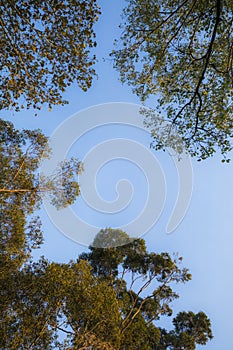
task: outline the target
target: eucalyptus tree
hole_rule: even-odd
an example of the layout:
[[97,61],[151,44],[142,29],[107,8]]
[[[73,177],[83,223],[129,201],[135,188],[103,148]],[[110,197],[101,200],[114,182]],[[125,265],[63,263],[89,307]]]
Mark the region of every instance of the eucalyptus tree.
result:
[[40,130],[24,130],[20,131],[15,129],[12,123],[0,120],[0,233],[1,261],[7,271],[6,265],[9,258],[10,265],[15,262],[18,267],[28,255],[33,246],[38,246],[42,239],[41,225],[40,220],[36,212],[40,207],[43,196],[48,196],[50,200],[58,209],[73,203],[80,192],[78,181],[78,175],[82,169],[82,164],[76,159],[65,160],[56,166],[53,176],[47,177],[39,174],[39,169],[40,163],[45,157],[49,157],[50,151],[48,145],[48,140]]
[[[205,345],[212,337],[210,321],[204,312],[200,311],[196,314],[192,312],[181,312],[173,319],[174,329],[169,332],[159,326],[159,321],[162,316],[171,317],[173,312],[171,304],[179,297],[174,288],[175,284],[188,282],[191,278],[188,268],[181,268],[182,258],[176,254],[172,257],[166,252],[158,253],[148,252],[144,239],[135,239],[128,236],[124,231],[108,228],[100,231],[95,238],[89,252],[81,254],[79,259],[88,261],[92,267],[92,274],[101,281],[106,281],[114,290],[117,298],[120,320],[117,324],[120,336],[119,343],[115,345],[115,349],[120,350],[130,349],[154,350],[167,349],[171,350],[180,349],[194,350],[197,344]],[[106,338],[109,334],[106,329]]]

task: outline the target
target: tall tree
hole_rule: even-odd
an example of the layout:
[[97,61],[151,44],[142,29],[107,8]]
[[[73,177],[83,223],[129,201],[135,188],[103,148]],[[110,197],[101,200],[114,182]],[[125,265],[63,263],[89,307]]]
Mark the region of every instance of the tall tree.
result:
[[[147,125],[150,129],[154,138],[154,148],[159,149],[171,144],[174,132],[179,134],[190,154],[199,160],[207,158],[219,149],[226,160],[226,154],[232,149],[231,138],[233,134],[233,103],[232,99],[233,85],[233,2],[229,0],[155,0],[128,0],[128,4],[123,13],[123,33],[112,55],[114,59],[116,68],[120,73],[121,81],[129,84],[133,90],[143,101],[152,96],[155,100],[158,108],[145,113]],[[158,111],[163,114],[161,119],[156,116]],[[165,119],[167,123],[160,123]]]
[[81,163],[74,159],[63,161],[56,169],[53,177],[47,178],[45,176],[39,177],[38,169],[42,159],[49,156],[49,152],[47,139],[40,130],[31,131],[27,130],[20,131],[15,129],[11,123],[0,120],[0,219],[0,262],[6,268],[6,263],[20,265],[29,254],[32,246],[36,246],[41,242],[42,236],[39,217],[33,213],[40,207],[41,201],[43,196],[49,196],[52,203],[59,208],[71,204],[79,194],[79,186],[77,180],[77,176],[82,168]]
[[[205,313],[201,312],[195,314],[191,312],[181,312],[175,317],[173,321],[175,329],[169,332],[160,328],[157,324],[161,316],[171,316],[172,312],[171,303],[179,296],[171,287],[176,283],[184,283],[190,280],[191,276],[188,270],[179,266],[183,258],[176,255],[172,259],[168,253],[149,253],[146,248],[144,239],[132,239],[126,233],[119,230],[106,229],[100,231],[90,248],[90,253],[84,253],[79,258],[89,261],[92,267],[92,273],[101,280],[106,281],[112,286],[116,294],[121,317],[120,323],[118,324],[120,336],[119,346],[114,348],[121,350],[128,349],[136,350],[134,349],[150,350],[168,349],[172,350],[185,349],[190,350],[195,349],[197,344],[205,345],[212,336],[210,322]],[[128,240],[129,244],[117,246],[117,240],[119,244]]]
[[[0,280],[1,288],[0,317],[0,349],[50,349],[50,343],[56,344],[56,334],[51,329],[47,329],[46,326],[52,310],[55,315],[58,308],[56,303],[61,301],[55,295],[55,287],[49,292],[53,293],[49,306],[46,297],[48,293],[47,285],[52,287],[52,283],[45,278],[43,273],[48,264],[43,260],[38,264],[30,264],[31,249],[39,247],[42,241],[41,221],[36,212],[40,207],[42,198],[45,194],[50,197],[51,202],[59,208],[71,204],[79,194],[79,186],[76,178],[81,169],[81,163],[74,159],[66,160],[59,164],[52,177],[39,177],[39,166],[42,159],[49,156],[48,140],[40,130],[16,130],[12,123],[0,120],[0,244]],[[33,328],[37,326],[38,334]],[[57,317],[53,315],[53,319]]]
[[51,0],[47,1],[41,0],[36,1],[9,0],[0,2],[0,46],[1,50],[0,61],[1,80],[0,85],[0,108],[12,108],[17,111],[25,107],[41,108],[42,104],[46,103],[50,106],[65,103],[61,93],[73,82],[77,82],[81,89],[86,90],[91,86],[94,70],[92,66],[95,62],[95,57],[92,53],[92,48],[96,46],[93,24],[97,21],[100,10],[95,0],[71,0],[63,1]]

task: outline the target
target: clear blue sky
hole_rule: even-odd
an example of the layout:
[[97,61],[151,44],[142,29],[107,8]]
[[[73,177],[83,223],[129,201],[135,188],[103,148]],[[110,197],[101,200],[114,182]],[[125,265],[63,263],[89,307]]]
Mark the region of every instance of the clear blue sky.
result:
[[[165,234],[165,228],[172,205],[177,184],[177,180],[174,175],[174,168],[164,155],[158,155],[166,177],[168,192],[164,210],[157,224],[144,237],[150,250],[174,252],[178,252],[184,259],[184,266],[189,268],[193,276],[192,281],[185,285],[177,286],[180,297],[178,301],[174,302],[174,313],[184,310],[203,311],[210,317],[215,338],[204,348],[208,350],[232,350],[233,339],[232,324],[233,305],[232,301],[233,289],[233,234],[232,230],[233,216],[233,163],[225,165],[220,162],[221,157],[217,155],[210,159],[199,163],[193,160],[194,184],[192,199],[189,209],[184,219],[175,232],[170,235]],[[70,104],[63,107],[55,107],[50,113],[44,108],[38,117],[34,117],[32,111],[22,112],[15,114],[9,112],[4,114],[4,117],[14,122],[16,127],[23,128],[40,128],[49,136],[57,126],[71,115],[82,109],[98,104],[113,102],[121,102],[140,103],[127,86],[122,86],[118,79],[118,74],[113,69],[112,64],[108,57],[113,41],[119,34],[118,25],[120,21],[120,14],[124,1],[116,0],[113,1],[100,1],[102,12],[99,22],[96,26],[98,47],[97,52],[98,62],[96,69],[99,77],[95,80],[91,89],[85,93],[81,92],[76,86],[72,86],[65,94]],[[114,193],[115,182],[122,177],[128,177],[135,187],[135,193],[131,208],[127,215],[132,216],[137,213],[145,198],[145,192],[146,188],[139,170],[120,160],[108,164],[99,175],[99,191],[106,200],[111,200]],[[35,258],[42,254],[53,261],[70,261],[87,248],[68,239],[55,228],[44,211],[42,211],[43,225],[45,237],[45,241],[40,251],[35,252]],[[111,128],[105,131],[100,135],[87,134],[85,139],[73,147],[72,152],[81,159],[95,140],[112,137],[115,129]],[[106,216],[106,222],[105,226],[123,224],[127,217],[122,211],[122,216],[112,217]],[[74,206],[75,212],[88,217],[90,209],[85,208],[81,198]],[[146,144],[150,142],[148,135],[139,132],[136,141]],[[116,137],[126,137],[128,131],[118,128]],[[93,214],[90,218],[94,224],[98,218]],[[134,133],[127,136],[133,138]],[[166,320],[167,325],[171,322]]]

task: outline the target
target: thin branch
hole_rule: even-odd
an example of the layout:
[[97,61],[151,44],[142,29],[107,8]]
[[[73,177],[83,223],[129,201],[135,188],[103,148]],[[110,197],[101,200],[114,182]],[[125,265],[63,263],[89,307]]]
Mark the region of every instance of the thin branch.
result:
[[22,193],[29,192],[37,192],[38,190],[38,188],[33,188],[31,189],[0,189],[0,192],[7,193],[19,193],[24,192]]
[[64,329],[59,326],[54,326],[50,324],[51,327],[56,330],[57,329],[67,334],[71,335],[75,335],[75,333],[73,332],[68,331]]
[[[189,0],[184,0],[182,4],[178,6],[175,10],[171,12],[169,16],[167,17],[155,27],[151,29],[145,29],[137,30],[144,33],[149,33],[152,34],[161,27],[167,22],[168,22],[171,17],[179,11],[179,9],[183,7]],[[132,53],[135,48],[137,48],[136,49],[142,45],[146,39],[148,35],[148,34],[146,36],[142,36],[142,40],[134,44],[130,47],[130,50]],[[124,50],[127,52],[127,49]],[[140,37],[139,38],[140,40]]]
[[201,96],[199,92],[197,92],[197,94],[199,101],[199,106],[196,114],[195,127],[193,134],[191,137],[191,139],[195,137],[193,136],[195,136],[198,129],[199,118],[199,114],[201,110],[202,106],[202,100]]
[[182,15],[179,19],[175,25],[176,26],[181,22],[180,26],[178,28],[169,40],[162,52],[163,55],[165,51],[166,51],[170,44],[173,40],[178,34],[179,32],[182,28],[185,22],[192,11],[197,1],[198,0],[194,0],[192,4],[192,5],[189,10],[184,16],[183,21],[182,19]]
[[[141,310],[144,304],[150,299],[155,297],[157,295],[155,294],[160,294],[161,292],[167,284],[172,279],[173,273],[172,273],[166,281],[158,288],[156,292],[151,295],[148,296],[143,300],[142,301],[138,308],[130,319],[129,318],[133,312],[134,310],[134,305],[132,309],[131,308],[132,313],[131,311],[128,316],[127,316],[125,320],[126,320],[125,325],[121,330],[121,334],[125,332],[125,331],[132,323],[135,318]],[[123,322],[122,325],[124,324]]]
[[[135,297],[133,304],[129,313],[123,321],[122,324],[123,326],[126,322],[127,325],[129,319],[130,319],[131,316],[138,301],[140,296],[141,292],[147,288],[151,283],[152,281],[156,276],[157,275],[153,275],[153,276],[148,279],[150,280],[147,280],[145,284],[141,287],[139,291],[136,295],[136,299]],[[124,327],[123,328],[124,330]]]

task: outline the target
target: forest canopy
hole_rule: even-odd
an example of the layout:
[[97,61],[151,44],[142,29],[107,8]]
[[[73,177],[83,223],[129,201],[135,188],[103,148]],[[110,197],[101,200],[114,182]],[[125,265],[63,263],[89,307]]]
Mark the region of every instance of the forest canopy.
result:
[[[175,284],[188,282],[191,278],[189,271],[181,266],[182,258],[177,255],[171,256],[167,253],[151,253],[147,251],[144,239],[136,239],[124,246],[104,249],[91,246],[89,251],[80,255],[76,261],[60,264],[48,261],[43,258],[36,262],[27,262],[19,269],[0,274],[3,291],[0,303],[1,316],[0,339],[0,347],[6,349],[56,349],[131,350],[162,350],[195,349],[197,344],[205,345],[212,337],[210,320],[202,310],[197,313],[182,311],[173,318],[173,329],[168,331],[159,325],[159,321],[162,316],[171,317],[172,313],[172,304],[179,296],[174,290]],[[127,234],[119,230],[106,229],[100,231],[98,239],[109,240],[116,237],[127,239]]]
[[[49,178],[38,173],[40,162],[50,154],[48,139],[41,130],[17,130],[12,123],[0,119],[0,278],[1,288],[0,311],[0,348],[8,350],[72,350],[183,350],[194,350],[197,345],[204,345],[213,338],[210,319],[203,311],[182,311],[173,316],[173,305],[179,296],[176,291],[176,285],[186,283],[192,279],[188,269],[182,266],[182,258],[177,254],[149,252],[144,239],[129,237],[126,232],[109,228],[100,230],[90,247],[73,261],[63,263],[51,262],[44,257],[33,259],[32,251],[44,242],[39,209],[45,195],[58,210],[72,204],[80,194],[78,177],[82,169],[82,163],[74,158],[62,160]],[[233,6],[231,1],[215,0],[179,0],[151,1],[129,0],[124,12],[123,32],[118,49],[112,52],[115,66],[119,71],[121,80],[129,84],[144,103],[148,98],[154,97],[169,123],[162,140],[157,138],[160,128],[159,119],[154,116],[154,109],[144,116],[155,140],[155,149],[161,149],[169,143],[169,136],[173,129],[180,134],[191,155],[204,159],[212,155],[218,146],[224,156],[231,148],[232,126],[232,16]],[[0,91],[0,110],[40,109],[44,105],[51,106],[66,104],[62,94],[75,81],[84,92],[90,87],[94,76],[96,36],[93,28],[100,14],[100,9],[95,0],[38,1],[9,0],[0,2],[0,68],[1,72]],[[162,317],[172,318],[171,330],[160,326]]]

